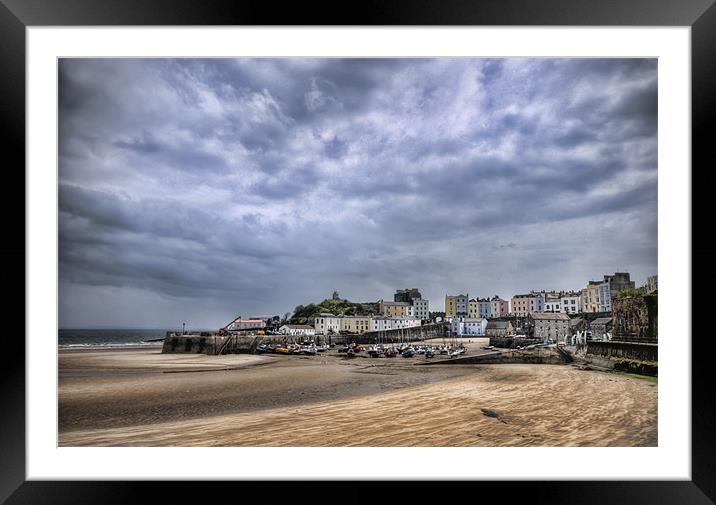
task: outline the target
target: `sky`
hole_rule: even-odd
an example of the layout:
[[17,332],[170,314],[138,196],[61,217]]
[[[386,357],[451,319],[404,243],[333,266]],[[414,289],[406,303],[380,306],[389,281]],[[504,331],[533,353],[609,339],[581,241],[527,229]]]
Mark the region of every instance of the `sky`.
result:
[[175,328],[186,322],[188,328],[217,329],[235,317],[284,315],[297,306],[329,298],[334,290],[351,301],[391,300],[396,289],[418,287],[433,311],[443,311],[445,294],[509,297],[532,290],[575,290],[616,271],[628,271],[638,286],[657,271],[657,60],[648,59],[60,59],[59,68],[59,328]]

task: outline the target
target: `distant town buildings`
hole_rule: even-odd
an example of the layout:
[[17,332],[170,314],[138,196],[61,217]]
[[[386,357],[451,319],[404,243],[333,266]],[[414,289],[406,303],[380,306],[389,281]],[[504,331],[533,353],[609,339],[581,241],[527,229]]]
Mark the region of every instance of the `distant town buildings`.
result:
[[512,296],[511,305],[511,313],[514,315],[523,317],[528,315],[532,312],[544,312],[544,295],[533,291],[528,294],[520,294]]
[[658,288],[657,275],[652,275],[654,276],[648,276],[646,279],[646,283],[645,287],[647,291],[651,293],[652,292],[657,291]]
[[[378,300],[378,314],[341,316],[323,312],[314,319],[314,327],[285,325],[280,328],[280,333],[297,334],[308,334],[310,328],[320,335],[344,333],[363,333],[373,331],[385,331],[419,326],[424,323],[447,321],[452,325],[451,329],[454,335],[503,336],[512,334],[516,331],[528,333],[533,330],[536,338],[556,341],[573,335],[576,330],[580,335],[593,334],[597,336],[610,335],[612,322],[609,317],[602,317],[589,323],[573,316],[572,321],[581,321],[579,328],[570,328],[570,316],[591,313],[608,314],[612,312],[613,302],[621,291],[635,288],[628,272],[616,272],[610,275],[604,275],[602,280],[590,280],[585,287],[578,291],[536,291],[512,296],[510,302],[495,295],[491,298],[468,298],[467,294],[445,295],[445,313],[430,312],[429,301],[424,299],[417,288],[396,289],[393,301]],[[225,328],[235,330],[263,328],[265,324],[264,320],[238,318]],[[649,293],[657,290],[657,275],[647,277],[645,288]],[[515,323],[515,317],[528,319]],[[499,318],[513,321],[494,321]],[[518,324],[522,328],[514,328],[513,323]]]
[[625,289],[633,289],[635,286],[635,282],[630,280],[630,274],[626,272],[616,272],[612,275],[604,275],[603,281],[589,281],[586,287],[581,290],[581,298],[582,312],[612,312],[612,300],[617,297],[619,293]]

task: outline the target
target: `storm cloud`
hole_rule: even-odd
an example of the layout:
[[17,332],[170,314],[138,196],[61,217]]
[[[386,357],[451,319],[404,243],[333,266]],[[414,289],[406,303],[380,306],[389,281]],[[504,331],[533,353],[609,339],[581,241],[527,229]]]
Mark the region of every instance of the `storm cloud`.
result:
[[396,288],[418,287],[436,310],[442,310],[445,293],[508,297],[532,289],[579,289],[589,280],[616,271],[629,271],[639,285],[657,269],[657,60],[640,59],[61,59],[59,65],[59,279],[60,327],[173,327],[216,328],[235,316],[283,315],[297,305],[323,300],[334,290],[354,301],[390,300]]

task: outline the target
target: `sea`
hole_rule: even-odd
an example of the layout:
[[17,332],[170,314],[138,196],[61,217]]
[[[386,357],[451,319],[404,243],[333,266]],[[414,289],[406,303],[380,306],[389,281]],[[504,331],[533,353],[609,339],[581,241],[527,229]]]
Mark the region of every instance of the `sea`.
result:
[[167,331],[182,331],[173,327],[172,329],[59,329],[58,342],[59,348],[117,348],[128,347],[161,346]]

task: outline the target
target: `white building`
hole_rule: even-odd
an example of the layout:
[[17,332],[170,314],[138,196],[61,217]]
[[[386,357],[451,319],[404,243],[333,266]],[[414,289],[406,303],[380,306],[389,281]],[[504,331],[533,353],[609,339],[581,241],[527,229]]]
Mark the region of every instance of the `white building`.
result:
[[599,312],[611,312],[611,288],[609,282],[604,282],[598,286],[599,294]]
[[425,299],[412,299],[413,307],[413,316],[421,320],[429,320],[429,301]]
[[544,313],[550,313],[561,312],[562,302],[560,297],[555,295],[547,294],[544,300]]
[[370,331],[383,331],[409,328],[419,326],[421,325],[421,320],[415,317],[400,317],[378,316],[371,317]]
[[571,293],[562,296],[560,300],[561,308],[562,313],[572,314],[576,314],[581,312],[581,297],[579,293]]
[[488,321],[484,318],[459,318],[455,317],[452,322],[452,330],[453,334],[461,336],[484,336]]
[[497,317],[506,316],[509,312],[509,302],[500,298],[499,296],[495,295],[489,302],[489,310],[483,311],[483,305],[480,301],[480,315],[483,317]]
[[312,336],[316,334],[315,328],[309,325],[292,325],[284,325],[279,328],[279,333],[287,335],[298,336]]
[[338,334],[340,332],[341,318],[329,313],[322,313],[314,319],[314,327],[318,335]]
[[545,308],[544,312],[549,313],[558,312],[562,312],[561,307],[561,301],[562,300],[558,299],[557,300],[553,300],[545,301]]

